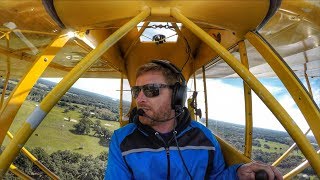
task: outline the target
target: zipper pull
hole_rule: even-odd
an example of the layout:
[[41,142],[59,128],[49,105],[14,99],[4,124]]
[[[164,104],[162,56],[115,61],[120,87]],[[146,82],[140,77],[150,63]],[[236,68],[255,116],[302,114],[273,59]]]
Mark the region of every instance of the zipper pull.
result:
[[165,148],[166,152],[166,155],[169,156],[169,147],[167,147]]

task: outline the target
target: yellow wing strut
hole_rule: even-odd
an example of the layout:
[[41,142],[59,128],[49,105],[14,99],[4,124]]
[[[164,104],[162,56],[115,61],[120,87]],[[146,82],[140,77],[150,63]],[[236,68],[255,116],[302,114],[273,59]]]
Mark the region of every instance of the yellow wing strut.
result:
[[311,165],[317,174],[320,175],[320,158],[310,143],[301,130],[296,124],[290,116],[280,104],[272,95],[256,78],[256,77],[229,52],[207,33],[187,18],[180,13],[176,8],[171,8],[171,15],[175,18],[181,22],[211,48],[216,51],[225,62],[250,86],[265,104],[277,118],[282,125],[296,142],[299,147],[305,156],[309,161]]
[[[48,113],[66,92],[81,76],[91,65],[97,61],[100,56],[101,56],[112,46],[140,22],[150,15],[150,10],[151,9],[147,8],[116,31],[101,43],[85,57],[67,74],[43,100],[40,104],[32,113],[28,118],[26,122],[24,123],[15,136],[0,156],[0,178],[2,178],[8,169],[11,163],[17,155],[28,139],[32,134]],[[28,74],[35,71],[31,70]]]

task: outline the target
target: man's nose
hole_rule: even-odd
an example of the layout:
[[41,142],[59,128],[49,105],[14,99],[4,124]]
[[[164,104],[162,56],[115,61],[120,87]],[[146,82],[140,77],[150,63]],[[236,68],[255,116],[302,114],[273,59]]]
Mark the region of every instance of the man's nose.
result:
[[137,102],[145,101],[146,97],[143,92],[142,89],[138,94],[137,98],[136,99]]

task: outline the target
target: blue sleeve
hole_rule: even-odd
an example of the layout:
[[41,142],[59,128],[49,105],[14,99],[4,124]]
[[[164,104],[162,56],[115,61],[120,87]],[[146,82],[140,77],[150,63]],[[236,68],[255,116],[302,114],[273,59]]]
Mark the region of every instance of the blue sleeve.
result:
[[128,168],[122,156],[120,148],[120,144],[117,136],[117,132],[116,130],[111,139],[111,140],[109,148],[109,152],[107,166],[104,180],[123,179],[132,179],[132,177],[131,173]]
[[237,174],[237,169],[243,164],[237,164],[232,166],[226,167],[226,165],[224,159],[219,142],[217,140],[214,136],[211,131],[204,126],[199,123],[193,123],[197,126],[202,129],[202,130],[211,141],[212,142],[214,147],[215,147],[214,156],[212,160],[213,162],[213,167],[211,173],[210,171],[209,179],[226,180],[231,180],[229,179],[236,180],[238,179]]
[[217,140],[213,137],[214,141],[213,142],[215,147],[215,151],[213,161],[213,169],[210,175],[210,179],[228,180],[231,179],[235,180],[238,179],[237,174],[237,170],[241,165],[242,164],[238,164],[227,167],[226,166],[222,152],[219,144]]

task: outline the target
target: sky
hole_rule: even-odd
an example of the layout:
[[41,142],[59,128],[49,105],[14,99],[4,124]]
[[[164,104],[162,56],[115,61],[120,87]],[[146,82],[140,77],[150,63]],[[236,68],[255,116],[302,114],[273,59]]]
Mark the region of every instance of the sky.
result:
[[[208,92],[208,104],[209,118],[243,125],[245,122],[245,113],[244,109],[245,105],[243,94],[242,80],[238,79],[227,79],[221,80],[207,79],[207,87],[212,87]],[[302,114],[296,105],[290,94],[287,91],[279,80],[274,78],[259,79],[273,95],[289,114],[302,130],[304,132],[308,130],[308,126]],[[269,109],[264,104],[257,95],[253,91],[252,95],[253,119],[253,126],[256,127],[285,131],[285,130]],[[319,108],[320,96],[320,78],[311,80],[315,101]],[[200,108],[204,111],[204,97],[203,93],[199,93],[198,102]],[[202,80],[197,83],[197,91],[203,91],[202,86]]]
[[[243,88],[241,79],[207,79],[208,95],[208,104],[209,118],[211,119],[244,125],[245,122]],[[303,116],[288,92],[277,78],[265,78],[263,79],[259,79],[264,85],[274,96],[289,114],[300,128],[301,128],[303,132],[307,131],[308,126]],[[97,93],[111,97],[115,99],[119,99],[120,95],[119,91],[120,87],[120,79],[91,79],[81,78],[75,83],[73,87]],[[271,112],[264,104],[255,93],[252,93],[253,115],[253,126],[257,127],[285,131],[285,130]],[[202,116],[205,117],[204,110],[205,112],[203,86],[203,79],[197,79],[196,83],[198,94],[197,102],[203,113]],[[315,101],[318,106],[320,106],[320,78],[315,78],[310,80]],[[124,100],[131,101],[130,88],[127,81],[124,81],[124,92],[123,96]],[[193,91],[193,79],[188,84],[188,89]],[[50,81],[58,82],[61,80],[50,78]],[[188,97],[192,96],[192,92],[188,92]]]

